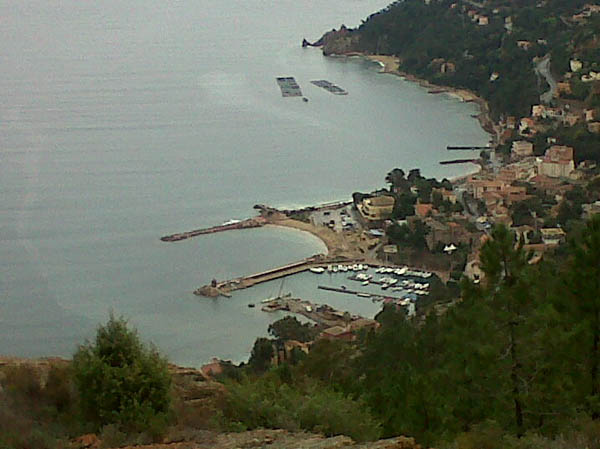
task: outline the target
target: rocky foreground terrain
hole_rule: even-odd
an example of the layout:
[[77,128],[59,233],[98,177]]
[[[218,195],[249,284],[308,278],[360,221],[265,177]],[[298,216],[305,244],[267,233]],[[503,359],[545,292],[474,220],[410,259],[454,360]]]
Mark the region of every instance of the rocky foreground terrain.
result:
[[[252,431],[233,433],[216,433],[207,431],[199,432],[194,436],[192,441],[174,442],[141,446],[126,446],[126,448],[153,449],[206,449],[210,448],[231,449],[267,448],[272,449],[335,449],[339,448],[354,449],[417,449],[421,447],[411,438],[401,437],[360,444],[353,442],[349,437],[339,436],[327,438],[319,435],[304,433],[291,433],[284,430],[261,429]],[[88,448],[92,449],[106,447],[95,435],[84,435],[73,442],[72,448]]]
[[[131,445],[113,444],[109,438],[102,438],[95,434],[85,434],[73,439],[67,446],[73,449],[109,449],[118,447],[148,449],[206,449],[210,448],[231,449],[267,448],[272,449],[331,449],[338,448],[357,449],[361,448],[386,449],[421,449],[420,445],[416,444],[413,438],[401,437],[360,444],[345,436],[325,437],[321,435],[303,432],[292,432],[276,429],[260,429],[251,431],[222,433],[210,430],[203,430],[203,423],[208,422],[226,392],[223,385],[209,378],[199,370],[171,365],[170,369],[172,374],[177,422],[168,432],[162,443],[143,445]],[[0,403],[4,402],[2,397],[15,387],[7,382],[10,377],[7,373],[16,368],[27,368],[22,373],[32,373],[40,388],[44,389],[52,367],[67,368],[71,361],[57,358],[27,359],[5,357],[0,356]]]

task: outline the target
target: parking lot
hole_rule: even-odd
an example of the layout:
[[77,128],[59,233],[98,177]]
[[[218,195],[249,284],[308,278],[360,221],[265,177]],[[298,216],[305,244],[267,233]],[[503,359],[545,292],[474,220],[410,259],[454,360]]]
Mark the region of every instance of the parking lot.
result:
[[352,210],[352,206],[348,205],[337,209],[319,210],[312,213],[311,218],[312,223],[318,226],[327,226],[337,232],[340,232],[344,230],[353,230],[357,225],[357,221],[355,215],[356,212]]

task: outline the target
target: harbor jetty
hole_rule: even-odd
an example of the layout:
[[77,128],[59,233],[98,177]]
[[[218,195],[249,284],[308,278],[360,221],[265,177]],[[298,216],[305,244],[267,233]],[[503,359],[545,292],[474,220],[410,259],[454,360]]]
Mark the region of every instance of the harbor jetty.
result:
[[268,221],[262,217],[256,217],[239,221],[231,220],[233,221],[220,225],[207,228],[203,228],[195,230],[161,237],[160,241],[169,242],[175,242],[187,239],[201,235],[211,234],[225,231],[255,228],[264,226]]
[[351,260],[343,258],[332,258],[322,255],[317,255],[289,264],[246,276],[220,282],[214,281],[209,285],[202,286],[194,291],[195,295],[210,297],[225,296],[233,291],[248,288],[258,284],[278,279],[309,270],[311,268],[324,268],[331,264],[343,263],[352,264],[364,261],[364,259],[355,259]]
[[442,165],[461,164],[464,163],[477,163],[478,159],[469,158],[467,159],[459,159],[440,161],[439,163]]
[[489,150],[492,149],[488,146],[447,146],[447,150]]

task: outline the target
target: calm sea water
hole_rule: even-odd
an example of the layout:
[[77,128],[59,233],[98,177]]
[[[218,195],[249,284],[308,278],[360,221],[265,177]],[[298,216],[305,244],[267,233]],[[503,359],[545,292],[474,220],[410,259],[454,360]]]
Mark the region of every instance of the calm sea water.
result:
[[[447,144],[485,144],[488,138],[472,117],[477,108],[445,96],[427,94],[423,89],[392,76],[379,74],[377,66],[359,59],[325,59],[317,49],[301,49],[301,38],[317,39],[324,31],[342,24],[357,25],[361,19],[385,6],[388,0],[232,1],[140,0],[93,2],[70,0],[1,0],[0,90],[0,353],[23,356],[68,355],[113,311],[129,318],[144,339],[153,341],[173,362],[197,366],[213,356],[245,360],[255,338],[265,334],[268,324],[278,317],[245,306],[278,292],[279,282],[255,287],[222,301],[197,298],[191,292],[214,277],[219,279],[254,272],[324,251],[322,243],[307,234],[285,230],[263,229],[208,236],[174,244],[160,243],[159,236],[251,216],[256,202],[286,207],[348,198],[352,192],[384,186],[384,176],[392,167],[420,168],[426,176],[457,176],[465,167],[440,167]],[[379,306],[352,298],[326,294],[316,289],[318,278],[308,273],[286,280],[285,290],[372,317]],[[295,76],[310,102],[281,97],[274,77]],[[314,79],[329,79],[349,91],[349,96],[334,96],[308,83]],[[340,284],[342,278],[327,281]]]

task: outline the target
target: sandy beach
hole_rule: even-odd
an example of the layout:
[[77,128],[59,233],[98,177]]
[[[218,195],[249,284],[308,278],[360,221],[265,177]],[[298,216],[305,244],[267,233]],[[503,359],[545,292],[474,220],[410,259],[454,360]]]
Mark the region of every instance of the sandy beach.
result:
[[319,226],[285,217],[278,217],[276,218],[269,218],[269,223],[265,226],[276,226],[294,229],[310,233],[320,239],[326,245],[329,256],[336,257],[345,257],[353,259],[356,258],[366,257],[369,250],[368,247],[373,243],[372,239],[367,238],[361,234],[355,233],[345,233],[335,232],[327,227]]

